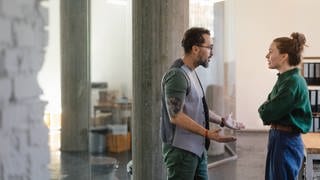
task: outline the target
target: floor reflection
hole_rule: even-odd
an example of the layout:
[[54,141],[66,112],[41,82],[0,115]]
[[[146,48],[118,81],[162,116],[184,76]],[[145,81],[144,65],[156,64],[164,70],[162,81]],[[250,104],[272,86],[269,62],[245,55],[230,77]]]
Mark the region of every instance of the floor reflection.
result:
[[[49,139],[51,154],[51,161],[49,167],[51,175],[51,180],[109,180],[130,180],[130,175],[127,174],[126,165],[131,159],[131,152],[129,151],[121,153],[104,153],[88,155],[88,153],[72,153],[60,152],[60,131],[50,131],[50,139]],[[267,132],[239,132],[237,135],[237,146],[234,144],[229,145],[233,148],[236,148],[237,156],[236,160],[225,162],[215,166],[209,169],[209,179],[230,180],[249,180],[254,179],[256,180],[263,179],[264,175],[265,161],[267,141]],[[105,161],[109,162],[109,168],[115,159],[118,164],[118,168],[114,168],[113,170],[101,168],[100,166],[90,166],[89,161],[90,158],[92,163],[92,157],[110,157],[111,159],[107,158]],[[215,156],[209,156],[209,162],[217,162],[229,157],[231,155],[226,150],[225,153]],[[99,164],[99,160],[95,163]]]
[[87,152],[60,152],[60,130],[50,130],[49,137],[50,157],[50,161],[49,168],[50,172],[51,180],[112,180],[130,180],[130,176],[127,172],[126,168],[126,164],[131,160],[131,153],[130,151],[119,153],[107,153],[109,152],[91,154]]

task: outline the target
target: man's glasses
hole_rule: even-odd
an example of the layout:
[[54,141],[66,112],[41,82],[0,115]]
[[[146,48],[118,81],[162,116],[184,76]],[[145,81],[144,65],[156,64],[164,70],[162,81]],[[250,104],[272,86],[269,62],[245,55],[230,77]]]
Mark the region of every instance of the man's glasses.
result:
[[198,45],[196,46],[206,48],[212,51],[213,49],[213,45],[207,46]]

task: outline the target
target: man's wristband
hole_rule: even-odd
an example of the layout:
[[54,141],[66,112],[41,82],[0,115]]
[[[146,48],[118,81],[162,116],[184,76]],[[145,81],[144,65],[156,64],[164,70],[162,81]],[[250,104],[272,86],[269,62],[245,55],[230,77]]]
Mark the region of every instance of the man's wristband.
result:
[[208,130],[206,128],[205,132],[205,136],[203,137],[208,138]]
[[220,125],[219,123],[220,127],[224,127],[226,125],[224,124],[225,118],[222,117],[221,120]]

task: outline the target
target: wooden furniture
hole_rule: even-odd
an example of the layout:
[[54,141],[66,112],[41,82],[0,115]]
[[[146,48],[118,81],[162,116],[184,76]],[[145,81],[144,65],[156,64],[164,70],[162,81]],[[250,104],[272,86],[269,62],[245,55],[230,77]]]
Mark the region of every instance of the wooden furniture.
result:
[[305,169],[305,179],[308,180],[313,180],[315,175],[313,170],[314,168],[314,161],[316,160],[320,160],[320,133],[309,133],[305,134],[302,134],[302,139],[304,144],[306,160]]
[[[97,135],[101,134],[105,135],[105,143],[101,143],[107,145],[107,149],[109,152],[118,153],[126,151],[131,149],[131,143],[130,126],[132,103],[125,99],[121,101],[121,100],[114,102],[115,101],[109,102],[100,101],[95,105],[93,107],[93,125],[90,129],[93,135]],[[98,119],[102,116],[106,115],[111,117],[105,121],[100,121],[104,123],[95,123],[101,120]]]
[[100,112],[111,112],[116,109],[125,110],[131,110],[131,103],[100,103],[93,106],[93,117],[96,118],[98,110]]
[[113,135],[115,134],[107,134],[106,138],[106,142],[108,149],[109,152],[119,153],[130,150],[131,148],[131,135],[129,131],[127,134]]

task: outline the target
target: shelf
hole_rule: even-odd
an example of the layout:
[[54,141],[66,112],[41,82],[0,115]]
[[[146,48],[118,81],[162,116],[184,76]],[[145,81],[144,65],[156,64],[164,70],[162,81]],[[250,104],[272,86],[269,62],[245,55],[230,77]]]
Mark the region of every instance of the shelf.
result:
[[320,116],[320,112],[312,112],[313,117],[315,118],[319,118]]
[[[302,63],[301,68],[302,66],[302,74],[306,80],[308,84],[309,95],[311,106],[313,111],[312,114],[313,118],[320,118],[319,106],[320,100],[320,83],[319,85],[320,77],[319,79],[320,73],[320,65],[319,67],[320,61],[320,56],[310,56],[308,57],[304,57]],[[304,68],[306,68],[306,71],[304,71]],[[314,123],[313,121],[313,125],[315,125]]]
[[320,63],[320,56],[319,59],[303,59],[303,62],[301,63]]
[[320,86],[314,85],[308,85],[308,89],[311,90],[320,90]]
[[320,56],[310,56],[306,57],[303,57],[303,62],[319,62],[320,60]]
[[[320,57],[305,57],[302,62],[301,66],[301,75],[305,78],[307,82],[310,86],[320,86]],[[313,87],[313,89],[318,90],[320,89],[320,88],[315,88]]]

